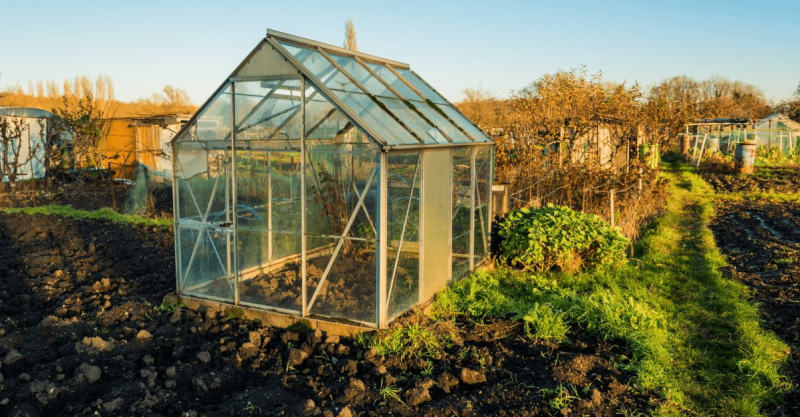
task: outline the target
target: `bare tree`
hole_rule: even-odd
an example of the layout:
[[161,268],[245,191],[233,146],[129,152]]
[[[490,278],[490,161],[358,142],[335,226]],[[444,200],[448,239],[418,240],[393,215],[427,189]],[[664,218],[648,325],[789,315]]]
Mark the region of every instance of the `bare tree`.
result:
[[343,43],[344,48],[354,51],[358,51],[356,32],[352,17],[346,21],[345,27],[344,44]]
[[23,146],[22,140],[25,132],[28,130],[28,126],[24,119],[19,117],[0,116],[0,147],[2,147],[2,174],[7,179],[6,189],[10,190],[21,174],[20,168],[24,166],[30,162],[36,152],[36,149],[30,149],[25,157],[21,159],[21,153]]
[[70,100],[65,96],[63,100],[63,107],[51,110],[54,114],[53,124],[57,132],[66,134],[71,150],[71,157],[69,163],[75,167],[97,167],[101,164],[102,152],[98,149],[101,141],[108,133],[109,123],[104,117],[104,112],[98,108],[91,93],[76,100]]

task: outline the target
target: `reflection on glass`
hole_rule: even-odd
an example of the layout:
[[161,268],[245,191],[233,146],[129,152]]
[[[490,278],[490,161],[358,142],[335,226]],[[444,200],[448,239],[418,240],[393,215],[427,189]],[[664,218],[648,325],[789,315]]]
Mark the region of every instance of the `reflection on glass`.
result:
[[453,149],[453,175],[452,186],[453,190],[452,209],[453,216],[452,223],[452,279],[457,279],[469,271],[470,264],[469,260],[470,252],[471,213],[472,201],[471,158],[471,148],[462,147]]

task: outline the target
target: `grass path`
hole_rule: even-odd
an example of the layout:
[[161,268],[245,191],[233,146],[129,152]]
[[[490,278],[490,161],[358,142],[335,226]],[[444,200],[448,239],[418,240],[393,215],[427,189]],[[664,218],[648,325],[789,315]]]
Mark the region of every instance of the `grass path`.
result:
[[787,347],[772,334],[762,329],[757,308],[747,301],[747,287],[723,278],[718,269],[726,263],[717,249],[711,232],[707,227],[713,214],[714,192],[690,167],[673,166],[665,171],[673,186],[667,212],[656,224],[657,232],[641,243],[649,252],[645,255],[646,267],[657,275],[668,275],[671,279],[661,282],[665,298],[661,304],[671,317],[670,321],[680,325],[673,328],[672,349],[675,359],[674,381],[667,393],[677,396],[669,399],[662,411],[678,412],[681,408],[690,413],[721,415],[758,415],[764,404],[780,400],[780,392],[789,385],[778,370],[788,353]]
[[[724,278],[718,270],[726,261],[717,249],[708,225],[713,215],[714,192],[690,167],[674,165],[665,168],[664,174],[672,184],[666,210],[646,231],[636,247],[637,258],[623,267],[599,269],[576,274],[532,274],[500,268],[493,271],[480,271],[448,288],[439,295],[430,314],[433,320],[449,320],[458,315],[478,318],[487,316],[520,318],[533,329],[534,337],[569,341],[569,326],[580,326],[608,338],[624,339],[635,352],[629,363],[619,365],[637,373],[637,387],[657,393],[661,396],[654,415],[757,416],[767,404],[780,401],[790,382],[779,371],[789,352],[788,347],[773,334],[762,329],[758,309],[748,301],[748,287]],[[389,337],[378,337],[374,343],[402,343],[403,332],[395,332]]]

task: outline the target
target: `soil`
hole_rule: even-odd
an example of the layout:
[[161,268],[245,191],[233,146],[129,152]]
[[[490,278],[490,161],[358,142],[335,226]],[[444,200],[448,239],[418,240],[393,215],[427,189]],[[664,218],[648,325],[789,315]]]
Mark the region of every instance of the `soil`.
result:
[[[611,415],[631,410],[647,411],[655,400],[648,394],[639,392],[632,375],[616,366],[634,356],[622,341],[605,341],[575,328],[570,343],[556,344],[528,339],[519,323],[503,320],[435,325],[458,334],[457,340],[436,357],[420,358],[418,352],[384,356],[365,348],[356,339],[330,336],[322,332],[268,327],[259,322],[203,311],[156,309],[175,287],[173,236],[169,230],[42,215],[0,214],[0,375],[0,414],[12,416],[108,415],[188,416],[291,415],[349,416],[354,415]],[[398,326],[421,318],[413,312],[396,322]]]
[[738,193],[761,192],[791,193],[800,192],[800,167],[795,166],[781,167],[756,167],[753,174],[737,174],[733,172],[732,165],[714,164],[701,165],[700,175],[712,186],[717,193]]
[[[0,208],[15,207],[33,207],[52,204],[68,206],[80,210],[96,210],[103,207],[115,207],[118,212],[124,212],[129,193],[132,189],[131,185],[120,183],[115,184],[113,194],[108,182],[102,181],[100,182],[78,182],[58,184],[51,188],[47,187],[42,183],[17,183],[14,192],[9,192],[4,189],[0,189]],[[172,209],[173,203],[171,185],[159,185],[152,188],[153,202],[152,208],[148,203],[144,208],[145,212],[140,214],[150,218],[159,218],[172,217]]]
[[785,397],[786,404],[777,406],[772,414],[791,416],[800,415],[800,203],[756,201],[719,203],[716,207],[716,216],[711,226],[718,245],[728,259],[730,266],[725,268],[725,273],[734,279],[748,285],[752,299],[758,302],[767,328],[773,331],[791,347],[791,355],[786,371],[794,387]]

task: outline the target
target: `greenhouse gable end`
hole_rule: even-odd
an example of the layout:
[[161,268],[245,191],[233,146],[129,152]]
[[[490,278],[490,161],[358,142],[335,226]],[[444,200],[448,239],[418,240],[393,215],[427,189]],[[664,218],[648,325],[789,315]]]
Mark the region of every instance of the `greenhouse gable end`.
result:
[[179,295],[271,311],[298,317],[345,320],[367,327],[382,328],[405,311],[428,300],[451,280],[473,270],[488,258],[494,143],[407,65],[269,30],[267,35],[175,137],[173,145],[177,287]]

